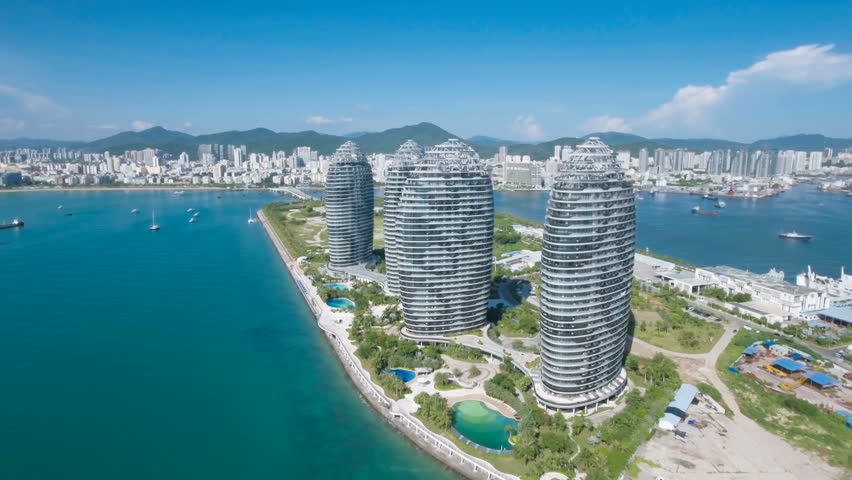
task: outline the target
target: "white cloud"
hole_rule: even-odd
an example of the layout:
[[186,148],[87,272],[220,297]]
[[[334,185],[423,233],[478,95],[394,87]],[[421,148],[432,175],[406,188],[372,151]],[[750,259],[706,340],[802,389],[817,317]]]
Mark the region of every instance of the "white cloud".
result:
[[102,130],[119,130],[120,126],[116,124],[99,124],[97,125],[90,125],[90,128]]
[[327,124],[332,123],[332,120],[324,116],[320,115],[314,115],[306,118],[305,123],[312,125],[323,125]]
[[136,120],[131,123],[131,126],[133,130],[138,131],[145,130],[153,127],[154,125],[153,123],[141,120]]
[[192,122],[187,121],[183,123],[183,128],[192,128],[193,125]]
[[364,103],[360,103],[362,104],[356,104],[355,107],[356,109],[361,111],[368,112],[372,110],[373,106],[370,104]]
[[56,103],[48,97],[34,93],[6,84],[0,84],[0,96],[5,96],[11,98],[16,101],[27,111],[33,113],[48,113],[56,115],[58,117],[66,117],[70,115],[70,110]]
[[348,116],[344,116],[340,118],[340,122],[343,123],[351,123],[353,122],[353,118]]
[[22,120],[6,116],[0,116],[0,130],[13,130],[22,129],[27,124]]
[[779,80],[792,85],[814,85],[829,88],[852,80],[852,55],[833,53],[834,44],[819,45],[814,44],[800,46],[789,50],[770,53],[765,59],[745,69],[730,73],[727,78],[727,84],[731,86],[744,84],[761,77],[773,80]]
[[664,128],[676,123],[682,123],[693,126],[701,124],[706,120],[706,116],[712,108],[725,102],[731,97],[731,93],[764,82],[780,83],[795,86],[811,86],[829,88],[852,80],[852,55],[833,53],[834,44],[825,45],[811,44],[769,54],[762,60],[746,68],[728,73],[724,84],[718,86],[702,85],[688,85],[679,89],[671,100],[654,109],[636,122],[659,128]]
[[621,132],[625,133],[630,132],[632,128],[624,118],[611,116],[607,114],[594,117],[588,119],[584,122],[582,127],[584,132]]
[[535,115],[519,115],[515,118],[513,126],[514,131],[520,135],[525,139],[532,140],[541,140],[544,136],[541,126],[537,121]]

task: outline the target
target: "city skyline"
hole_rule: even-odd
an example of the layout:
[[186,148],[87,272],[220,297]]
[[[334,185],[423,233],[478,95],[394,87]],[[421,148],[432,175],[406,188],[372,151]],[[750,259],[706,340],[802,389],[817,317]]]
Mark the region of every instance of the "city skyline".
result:
[[[141,130],[154,124],[194,134],[266,126],[276,131],[316,130],[335,134],[376,130],[428,120],[466,137],[483,134],[520,141],[533,141],[603,131],[627,131],[649,137],[721,137],[739,141],[816,131],[835,137],[852,137],[842,119],[852,104],[852,35],[842,26],[852,7],[845,5],[781,5],[759,2],[744,6],[685,7],[667,3],[650,6],[610,5],[602,22],[601,7],[553,6],[520,10],[500,5],[426,6],[377,5],[365,12],[343,5],[319,10],[310,6],[230,11],[221,6],[203,10],[189,4],[167,14],[157,5],[90,8],[48,4],[13,6],[0,22],[0,136],[88,140],[123,130]],[[336,72],[342,69],[361,73],[350,77],[344,90],[337,87]],[[591,76],[576,74],[580,65],[611,73]],[[68,34],[67,25],[98,25]],[[458,106],[450,117],[443,107],[448,100]],[[40,28],[27,28],[36,20]]]

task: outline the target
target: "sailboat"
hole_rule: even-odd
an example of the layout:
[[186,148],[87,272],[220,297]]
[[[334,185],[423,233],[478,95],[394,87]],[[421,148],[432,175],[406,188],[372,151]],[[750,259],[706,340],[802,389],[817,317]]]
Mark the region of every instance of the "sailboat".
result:
[[153,212],[152,215],[152,223],[150,227],[149,228],[150,231],[158,231],[160,228],[159,224],[156,223],[155,218]]
[[249,210],[249,217],[247,223],[250,224],[254,224],[258,222],[258,219],[251,214],[251,210]]

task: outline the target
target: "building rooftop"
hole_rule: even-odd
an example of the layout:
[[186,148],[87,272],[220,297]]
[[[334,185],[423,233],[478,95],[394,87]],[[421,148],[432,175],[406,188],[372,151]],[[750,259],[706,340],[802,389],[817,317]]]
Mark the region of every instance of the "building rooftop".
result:
[[773,363],[774,366],[778,366],[785,370],[792,372],[796,372],[805,369],[805,366],[802,364],[793,360],[785,358],[780,358]]
[[782,277],[768,274],[760,274],[722,265],[724,266],[705,267],[704,269],[719,275],[730,277],[743,282],[756,284],[794,295],[805,295],[818,291],[811,288],[800,286],[784,281]]
[[662,271],[657,273],[664,279],[691,286],[700,286],[710,285],[714,282],[706,281],[696,278],[694,272],[688,271],[676,271],[672,271],[664,272]]
[[814,315],[837,322],[837,321],[848,324],[852,324],[852,307],[848,306],[834,306],[827,309],[805,312],[806,315]]
[[803,374],[810,381],[817,384],[821,387],[833,386],[839,383],[838,380],[828,375],[821,372],[816,372],[814,371]]
[[698,388],[690,384],[682,384],[681,386],[675,394],[674,400],[669,404],[666,410],[667,412],[672,409],[676,409],[682,412],[685,412],[698,393]]

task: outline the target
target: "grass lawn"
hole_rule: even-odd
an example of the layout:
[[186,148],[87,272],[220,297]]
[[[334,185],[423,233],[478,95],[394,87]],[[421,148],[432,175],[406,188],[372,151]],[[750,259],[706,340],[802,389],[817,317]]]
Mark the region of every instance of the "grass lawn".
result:
[[772,334],[764,332],[740,330],[720,356],[717,362],[717,368],[720,372],[720,377],[733,392],[743,413],[769,431],[782,437],[794,445],[822,457],[831,464],[844,468],[852,473],[852,430],[845,427],[843,419],[838,415],[826,412],[816,406],[794,396],[766,390],[760,382],[744,375],[731,372],[727,369],[741,354],[745,347],[756,341],[776,337]]
[[[263,211],[281,240],[290,252],[297,258],[306,256],[313,251],[323,251],[325,243],[322,238],[322,233],[325,229],[323,219],[318,216],[311,216],[307,217],[303,216],[305,202],[288,203],[274,202],[264,206]],[[320,242],[315,241],[319,234]]]
[[373,249],[380,249],[384,248],[383,224],[384,220],[384,216],[374,216],[373,239]]
[[435,385],[435,389],[442,391],[454,390],[464,388],[459,385],[454,383],[451,383],[447,385],[438,386],[440,385]]
[[636,324],[634,335],[641,340],[667,350],[683,353],[705,353],[711,350],[724,332],[724,328],[721,324],[702,321],[688,322],[678,329],[658,330],[657,325],[664,323],[661,316],[657,311],[634,310],[634,316]]

